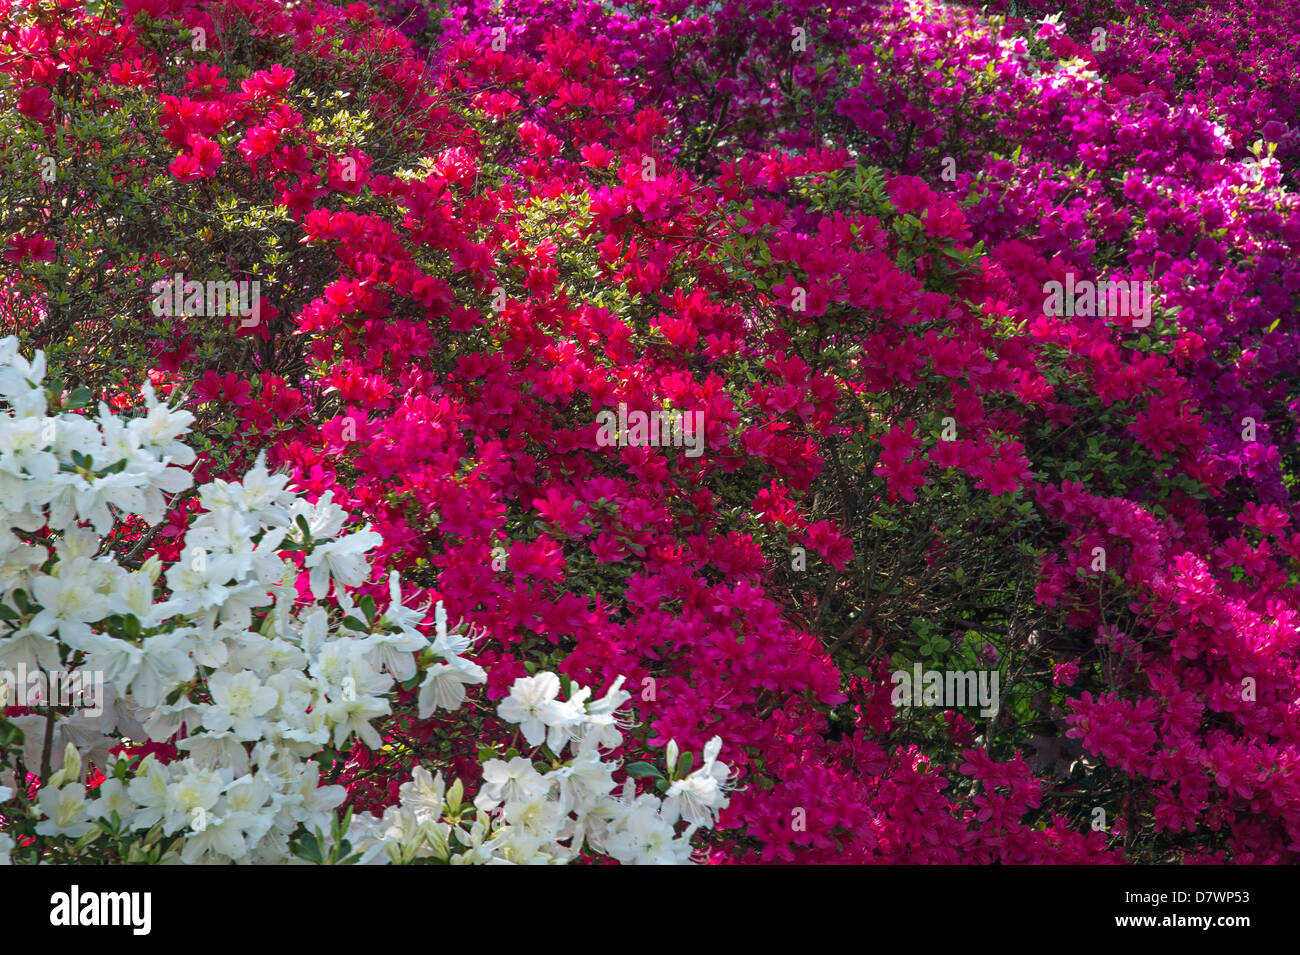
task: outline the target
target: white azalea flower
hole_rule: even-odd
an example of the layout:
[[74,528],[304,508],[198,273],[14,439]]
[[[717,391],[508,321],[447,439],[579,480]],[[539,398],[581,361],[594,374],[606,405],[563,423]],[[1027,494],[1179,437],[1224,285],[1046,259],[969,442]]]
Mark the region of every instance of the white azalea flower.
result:
[[607,832],[604,841],[605,848],[612,857],[625,864],[643,865],[648,864],[686,864],[690,862],[690,840],[676,837],[673,827],[661,811],[659,801],[651,795],[643,795],[635,801]]
[[550,786],[529,760],[523,757],[515,757],[507,762],[499,760],[489,760],[483,766],[483,784],[473,804],[481,810],[490,811],[505,801],[525,799],[544,794]]
[[502,814],[505,821],[513,828],[521,829],[539,847],[547,843],[552,843],[565,814],[560,803],[541,793],[528,793],[505,803]]
[[205,514],[192,525],[185,538],[186,548],[197,547],[210,554],[251,555],[254,547],[250,537],[258,528],[242,511],[232,507]]
[[356,587],[365,582],[370,568],[364,554],[382,542],[382,536],[370,530],[368,525],[363,530],[343,538],[316,545],[305,559],[305,566],[311,571],[310,584],[313,595],[319,599],[325,597],[328,592],[331,579],[348,587]]
[[441,774],[434,775],[422,766],[413,767],[411,780],[401,785],[399,789],[403,804],[410,806],[420,819],[437,819],[443,814],[446,787]]
[[389,588],[390,604],[377,623],[382,626],[396,626],[405,634],[417,636],[424,639],[417,627],[425,618],[424,612],[405,607],[402,602],[400,579],[397,571],[390,571]]
[[364,640],[368,660],[377,670],[383,668],[399,681],[408,680],[416,674],[417,668],[414,653],[428,646],[428,641],[421,633],[410,631],[395,633],[374,633]]
[[143,649],[138,668],[127,687],[142,706],[153,707],[159,702],[168,690],[188,680],[194,674],[194,665],[184,648],[184,637],[179,631],[152,636],[145,639]]
[[152,385],[146,383],[142,390],[147,409],[146,416],[129,421],[127,428],[138,441],[141,449],[161,459],[167,459],[182,467],[189,465],[197,458],[194,451],[187,445],[177,439],[182,435],[188,433],[194,420],[193,414],[183,409],[175,409],[157,401]]
[[328,702],[325,707],[326,718],[333,724],[333,740],[335,747],[341,747],[350,735],[356,734],[366,746],[377,749],[383,745],[382,738],[371,724],[371,720],[389,714],[391,706],[385,701],[375,696],[359,696],[353,699],[342,699]]
[[560,754],[569,740],[578,736],[586,722],[586,700],[591,692],[589,688],[580,688],[570,699],[563,701],[553,700],[545,710],[545,721],[547,725],[547,744],[553,753]]
[[142,628],[154,628],[162,622],[163,615],[158,612],[158,605],[154,601],[154,583],[147,572],[139,571],[125,574],[115,580],[111,591],[108,595],[108,612],[126,615],[134,615],[139,621]]
[[0,639],[0,665],[9,670],[17,670],[19,666],[25,666],[29,672],[37,669],[52,671],[60,666],[60,653],[58,641],[47,634],[38,632],[30,627],[23,627]]
[[465,686],[481,684],[486,681],[486,672],[480,666],[462,658],[456,657],[447,662],[433,665],[426,672],[425,679],[421,685],[418,701],[420,719],[424,719],[440,708],[453,711],[459,708],[466,698]]
[[295,500],[289,509],[290,523],[296,527],[298,517],[302,516],[307,522],[309,531],[313,539],[335,538],[342,529],[347,518],[347,511],[333,503],[333,491],[327,491],[314,505],[302,499]]
[[165,815],[170,782],[168,769],[150,753],[135,770],[134,776],[128,784],[128,796],[138,807],[132,821],[132,827],[136,829],[149,829],[162,820]]
[[47,449],[49,444],[45,437],[47,430],[44,418],[33,417],[13,420],[4,428],[0,428],[0,471],[21,479],[29,477],[37,481],[48,482],[53,480],[59,469],[59,461],[56,455]]
[[175,833],[183,827],[191,825],[198,815],[197,810],[202,810],[205,815],[211,815],[223,790],[233,773],[230,769],[203,770],[193,765],[183,764],[166,790],[165,811],[163,818],[164,831],[169,834]]
[[610,793],[614,789],[613,767],[602,760],[596,751],[588,751],[581,754],[566,765],[547,774],[546,779],[557,781],[560,795],[560,801],[566,812],[592,804],[599,798]]
[[46,548],[20,541],[11,531],[6,531],[0,538],[0,592],[8,592],[18,588],[30,590],[30,578],[32,573],[40,568],[50,556]]
[[85,638],[91,635],[89,623],[100,620],[107,615],[111,603],[105,596],[96,592],[88,582],[70,574],[66,579],[44,576],[37,579],[33,587],[34,598],[44,607],[32,620],[29,626],[34,631],[46,634],[57,633],[62,641],[75,649],[82,649]]
[[560,682],[558,676],[548,672],[529,677],[520,677],[513,682],[509,696],[498,706],[498,712],[502,719],[518,724],[527,742],[532,746],[539,746],[546,737],[549,706],[560,691]]
[[[19,344],[16,336],[8,336],[4,341],[4,350],[0,354],[0,393],[17,409],[21,409],[25,415],[43,415],[45,410],[44,391],[41,386],[46,372],[46,360],[43,352],[38,351],[30,362],[17,351]],[[40,400],[35,402],[37,395]]]
[[95,791],[96,795],[88,810],[96,819],[101,818],[110,819],[115,811],[123,821],[130,821],[137,807],[130,796],[127,786],[119,779],[109,777],[103,781]]
[[254,673],[245,670],[237,674],[222,672],[214,673],[207,681],[213,705],[204,708],[203,724],[207,729],[217,731],[231,729],[239,739],[252,740],[260,738],[260,717],[278,704],[279,697],[275,688],[264,686]]
[[730,772],[727,765],[715,762],[722,745],[722,738],[715,736],[706,744],[703,754],[704,760],[701,766],[684,779],[674,781],[667,790],[664,802],[664,814],[673,822],[680,818],[694,826],[711,825],[716,811],[728,805],[725,783]]
[[38,796],[38,804],[44,819],[36,827],[37,833],[44,836],[65,836],[72,839],[78,839],[96,826],[88,817],[85,797],[86,791],[84,784],[74,783],[58,789],[48,786],[41,790]]

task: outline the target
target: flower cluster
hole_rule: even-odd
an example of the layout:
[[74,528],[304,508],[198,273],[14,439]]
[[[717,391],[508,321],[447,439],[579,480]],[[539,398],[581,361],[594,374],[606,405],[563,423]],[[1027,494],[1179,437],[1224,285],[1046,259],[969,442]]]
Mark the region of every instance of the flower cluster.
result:
[[[691,839],[698,828],[713,826],[716,812],[727,805],[728,766],[716,761],[723,741],[715,736],[704,748],[702,765],[690,773],[691,757],[680,763],[677,745],[670,741],[666,751],[667,775],[645,763],[627,767],[666,783],[664,799],[650,793],[638,794],[631,775],[615,795],[614,765],[604,760],[600,751],[617,747],[622,741],[614,712],[630,698],[619,678],[602,699],[590,701],[590,688],[579,688],[563,702],[556,700],[562,682],[553,672],[518,678],[498,710],[503,720],[517,725],[531,748],[545,747],[545,759],[516,756],[507,761],[492,759],[483,764],[483,784],[474,800],[475,817],[466,821],[459,780],[449,790],[442,777],[417,766],[409,783],[401,785],[399,805],[387,807],[381,819],[366,817],[355,820],[349,834],[365,862],[379,858],[381,851],[401,864],[424,858],[451,864],[495,863],[560,864],[576,858],[585,845],[624,864],[686,864],[692,857]],[[676,827],[681,820],[688,824],[680,833]],[[564,759],[565,746],[572,747],[569,759]]]
[[[101,548],[117,513],[161,520],[165,494],[187,490],[194,453],[181,441],[193,417],[145,393],[148,415],[127,421],[101,404],[97,418],[65,410],[48,415],[43,354],[28,362],[12,337],[0,342],[0,393],[10,412],[0,419],[0,462],[7,492],[0,514],[5,535],[0,666],[68,674],[97,691],[70,701],[49,697],[2,722],[21,742],[2,797],[37,788],[36,801],[18,807],[35,820],[34,835],[48,841],[65,840],[75,857],[98,845],[123,861],[280,862],[309,853],[294,838],[338,830],[334,811],[346,798],[343,786],[322,784],[321,767],[354,737],[375,748],[383,743],[373,721],[390,714],[397,682],[420,683],[420,714],[460,708],[467,686],[485,682],[486,672],[462,656],[472,641],[449,628],[440,603],[432,642],[418,628],[425,614],[403,605],[398,573],[389,575],[389,605],[379,613],[371,597],[352,598],[372,570],[365,555],[381,538],[367,529],[343,534],[349,516],[325,494],[310,504],[259,463],[238,482],[216,480],[197,488],[201,512],[183,536],[184,560],[165,570],[156,555],[132,570]],[[721,740],[714,739],[703,770],[673,785],[664,808],[648,820],[643,796],[634,810],[593,805],[614,787],[613,765],[602,762],[597,749],[620,743],[613,712],[629,697],[615,685],[603,700],[588,704],[586,688],[561,706],[520,684],[512,700],[533,743],[533,719],[545,709],[551,753],[559,756],[570,739],[582,743],[571,766],[512,785],[498,785],[500,762],[488,762],[478,802],[489,809],[504,800],[505,825],[486,842],[477,838],[466,861],[568,860],[590,844],[613,846],[625,861],[689,861],[692,834],[726,803],[712,775]],[[358,844],[409,862],[407,835],[376,835],[357,817]],[[580,813],[576,830],[546,826],[572,810]],[[100,770],[88,790],[83,750]],[[558,677],[547,672],[532,681],[559,689]],[[338,843],[346,859],[349,827],[341,828]],[[680,815],[690,824],[680,836],[672,828]],[[1,848],[8,857],[14,840],[6,831]],[[426,793],[427,772],[410,785]],[[555,840],[572,841],[562,854]]]

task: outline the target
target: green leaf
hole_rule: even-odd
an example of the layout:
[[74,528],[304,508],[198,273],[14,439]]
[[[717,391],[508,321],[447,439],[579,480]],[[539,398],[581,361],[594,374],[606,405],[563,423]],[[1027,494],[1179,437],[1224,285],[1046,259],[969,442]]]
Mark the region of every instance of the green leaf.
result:
[[682,778],[689,775],[694,765],[694,754],[689,752],[680,754],[674,774],[675,778]]
[[25,737],[23,731],[17,726],[4,720],[0,720],[0,747],[13,747],[22,745]]
[[319,865],[324,863],[319,841],[316,835],[306,832],[297,842],[291,844],[291,850],[293,854],[305,860]]
[[643,761],[636,761],[624,767],[627,774],[632,777],[637,778],[649,778],[664,779],[662,774],[655,766]]

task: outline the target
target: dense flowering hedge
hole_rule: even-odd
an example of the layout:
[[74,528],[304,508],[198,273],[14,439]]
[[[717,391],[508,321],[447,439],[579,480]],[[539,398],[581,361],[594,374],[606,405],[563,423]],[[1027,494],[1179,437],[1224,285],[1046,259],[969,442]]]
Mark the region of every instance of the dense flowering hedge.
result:
[[[473,804],[545,837],[504,857],[685,859],[693,837],[713,862],[1294,862],[1300,841],[1296,651],[1300,536],[1290,525],[1297,460],[1295,137],[1286,120],[1291,43],[1250,47],[1260,69],[1220,55],[1250,43],[1245,14],[1282,37],[1288,17],[1257,4],[1095,5],[1057,17],[914,2],[890,4],[583,2],[281,6],[277,0],[126,0],[119,10],[48,1],[3,7],[0,56],[13,104],[3,136],[4,321],[74,388],[126,410],[145,381],[193,414],[196,479],[236,480],[260,453],[312,503],[358,515],[376,570],[345,581],[359,603],[435,604],[479,633],[466,706],[433,708],[396,662],[392,706],[311,755],[345,795],[359,845],[399,861],[492,837],[487,828],[451,842],[440,808],[461,806],[424,767],[479,787]],[[569,702],[600,686],[628,704],[631,724],[609,744],[632,778],[616,811],[564,830],[582,753],[562,768],[561,682]],[[131,560],[182,561],[199,498],[178,494],[166,514],[118,515],[102,546]],[[997,671],[1001,695],[992,707],[895,707],[890,671]],[[151,310],[154,289],[175,278],[257,284],[256,310]],[[610,446],[600,422],[655,412],[700,421],[693,444]],[[1079,282],[1150,288],[1144,307],[1123,314],[1048,307],[1048,288]],[[17,753],[38,712],[10,711],[0,757]],[[503,793],[536,795],[525,824]],[[323,598],[321,579],[304,565],[298,590]],[[542,745],[554,766],[534,767],[517,747]],[[63,790],[26,762],[24,785]],[[193,705],[221,706],[210,678]],[[606,833],[617,810],[637,837]]]

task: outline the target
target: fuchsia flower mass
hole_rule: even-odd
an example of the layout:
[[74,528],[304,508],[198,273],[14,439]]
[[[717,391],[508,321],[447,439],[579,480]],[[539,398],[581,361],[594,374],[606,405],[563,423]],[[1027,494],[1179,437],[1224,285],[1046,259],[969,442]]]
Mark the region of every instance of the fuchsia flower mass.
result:
[[[399,570],[405,607],[438,604],[480,633],[466,708],[428,712],[407,680],[375,746],[358,737],[321,768],[358,816],[395,806],[417,763],[469,780],[482,755],[518,757],[519,730],[497,712],[518,681],[548,671],[600,695],[624,677],[630,727],[616,752],[631,765],[721,742],[730,803],[694,837],[699,858],[715,863],[1300,863],[1300,536],[1291,520],[1300,472],[1300,198],[1297,193],[1300,10],[1263,0],[1067,2],[1059,19],[1024,2],[697,3],[692,0],[507,0],[330,2],[0,0],[0,62],[9,109],[0,141],[3,331],[46,351],[53,376],[116,408],[132,407],[145,381],[195,414],[196,479],[233,479],[261,453],[312,503],[329,498],[377,536],[374,575],[355,585],[382,613]],[[150,283],[180,273],[210,285],[258,280],[260,308],[157,317],[149,311]],[[160,524],[131,520],[111,545],[123,558],[177,560],[196,499],[177,495]],[[1150,283],[1145,307],[1047,309],[1048,283]],[[900,704],[890,675],[920,665],[943,685]],[[997,673],[995,702],[951,695],[962,673]],[[598,442],[604,410],[627,423],[617,444]]]

